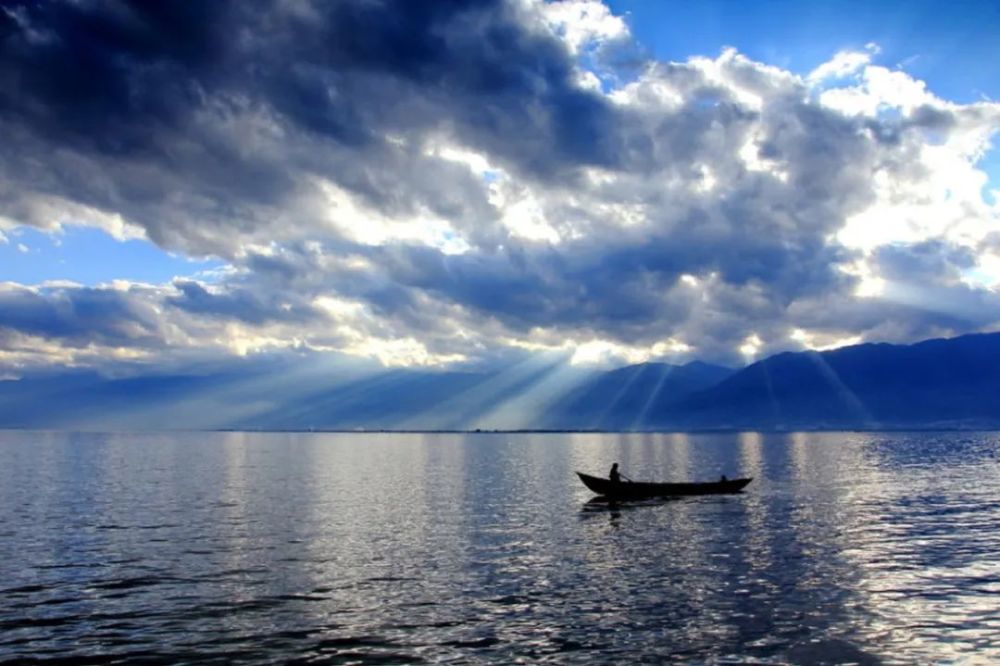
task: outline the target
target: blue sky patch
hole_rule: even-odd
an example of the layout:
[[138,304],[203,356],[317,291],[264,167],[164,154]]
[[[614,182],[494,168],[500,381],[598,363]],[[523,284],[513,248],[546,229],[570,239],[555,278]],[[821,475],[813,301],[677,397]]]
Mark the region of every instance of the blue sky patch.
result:
[[994,0],[969,0],[953,3],[918,0],[904,3],[875,0],[868,2],[773,0],[750,3],[716,0],[695,3],[647,2],[636,0],[610,0],[606,2],[616,15],[625,15],[633,35],[658,58],[684,62],[691,55],[717,56],[723,46],[732,46],[750,58],[805,75],[841,50],[861,50],[872,41],[882,49],[874,61],[892,69],[903,63],[908,74],[925,81],[932,93],[958,103],[976,102],[984,96],[1000,98],[1000,82],[991,63],[1000,62],[1000,40],[996,29],[1000,22],[1000,4]]
[[36,284],[49,280],[68,280],[89,286],[117,279],[158,284],[167,282],[176,277],[190,277],[226,265],[218,260],[193,260],[174,255],[145,240],[118,241],[102,230],[86,227],[65,227],[62,233],[52,234],[29,227],[19,227],[5,232],[7,243],[0,243],[0,281],[12,281],[24,284]]

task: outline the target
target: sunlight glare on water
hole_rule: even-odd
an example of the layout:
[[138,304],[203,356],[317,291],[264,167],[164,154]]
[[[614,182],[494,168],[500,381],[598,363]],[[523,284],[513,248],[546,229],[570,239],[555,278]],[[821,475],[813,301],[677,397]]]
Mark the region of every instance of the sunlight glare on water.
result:
[[[1000,435],[991,433],[661,434],[208,434],[116,435],[0,432],[0,662],[72,658],[266,663],[294,658],[323,663],[495,662],[862,663],[905,663],[1000,659]],[[614,460],[635,480],[711,480],[722,474],[756,478],[743,494],[608,506],[592,504],[573,470],[604,475]]]

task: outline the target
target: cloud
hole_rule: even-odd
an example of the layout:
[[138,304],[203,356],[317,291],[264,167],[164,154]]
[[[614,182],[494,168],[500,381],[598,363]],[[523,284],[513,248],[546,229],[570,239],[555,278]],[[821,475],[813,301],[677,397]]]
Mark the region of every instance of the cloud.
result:
[[307,322],[321,318],[315,308],[301,303],[295,303],[293,298],[282,301],[273,300],[279,295],[274,293],[268,294],[272,302],[265,302],[246,289],[236,289],[225,291],[211,290],[201,283],[191,280],[175,280],[174,285],[180,293],[176,296],[169,297],[164,301],[171,306],[191,313],[226,319],[231,319],[254,325],[272,321],[280,321],[290,323]]
[[[233,253],[229,228],[239,229],[238,241],[289,236],[299,219],[317,227],[328,221],[323,183],[332,183],[365,207],[395,218],[429,212],[461,222],[487,213],[483,185],[426,150],[434,143],[457,143],[488,154],[507,168],[546,178],[556,178],[568,163],[616,164],[615,110],[603,97],[575,86],[571,55],[549,31],[526,28],[527,12],[516,5],[482,2],[438,4],[349,2],[332,4],[270,3],[253,7],[222,2],[196,8],[80,3],[15,4],[6,14],[16,25],[4,39],[0,78],[17,83],[0,100],[9,149],[4,172],[4,208],[26,223],[48,226],[78,217],[83,211],[38,210],[30,204],[44,198],[120,215],[162,245],[192,252]],[[55,147],[44,165],[29,158]],[[440,181],[459,186],[452,196]]]
[[121,290],[113,288],[92,289],[73,286],[30,288],[7,282],[0,284],[0,328],[48,339],[60,339],[74,346],[85,346],[92,343],[120,346],[145,345],[159,336],[158,318],[149,303],[130,290]]
[[[299,349],[365,355],[390,364],[493,364],[530,351],[558,350],[611,361],[680,356],[734,363],[751,338],[756,353],[849,339],[909,339],[989,328],[999,322],[975,309],[992,307],[1000,274],[995,237],[999,211],[983,199],[987,176],[978,165],[1000,124],[1000,106],[988,101],[962,105],[938,98],[920,80],[877,64],[878,47],[842,52],[804,76],[749,59],[732,49],[682,62],[631,61],[623,72],[613,50],[630,46],[627,26],[601,3],[517,0],[437,3],[297,2],[183,4],[14,2],[0,14],[0,129],[6,141],[0,160],[0,225],[55,229],[64,224],[96,225],[121,238],[143,236],[176,253],[220,256],[230,268],[211,281],[188,279],[167,284],[48,288],[8,285],[1,327],[10,340],[44,340],[53,363],[98,363],[109,350],[132,350],[150,359]],[[23,344],[9,342],[7,364],[27,362]]]
[[611,42],[628,40],[629,31],[621,17],[613,15],[607,6],[595,0],[561,0],[561,1],[546,3],[539,8],[544,20],[553,31],[560,36],[573,54],[579,53],[582,49],[599,47]]
[[807,79],[810,83],[816,84],[828,79],[842,78],[856,73],[864,68],[871,62],[872,54],[879,52],[876,44],[870,44],[867,51],[841,51],[835,54],[833,58],[821,64],[808,74]]

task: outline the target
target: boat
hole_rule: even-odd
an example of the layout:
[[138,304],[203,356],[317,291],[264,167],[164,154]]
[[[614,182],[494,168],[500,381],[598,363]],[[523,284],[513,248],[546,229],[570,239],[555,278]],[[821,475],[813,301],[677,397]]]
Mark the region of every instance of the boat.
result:
[[622,482],[613,482],[606,478],[597,477],[578,472],[577,474],[585,486],[598,495],[611,499],[626,500],[665,497],[691,496],[717,494],[731,494],[738,493],[751,482],[753,478],[728,479],[712,482],[666,483],[620,481]]

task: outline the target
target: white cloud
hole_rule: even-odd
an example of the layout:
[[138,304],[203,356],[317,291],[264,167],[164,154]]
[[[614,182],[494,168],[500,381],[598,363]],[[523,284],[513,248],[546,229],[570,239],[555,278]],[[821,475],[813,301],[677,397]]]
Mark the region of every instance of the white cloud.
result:
[[602,44],[609,41],[622,40],[629,37],[628,27],[620,17],[613,15],[607,6],[596,0],[562,0],[555,2],[541,2],[536,5],[546,23],[568,46],[574,54],[588,47]]
[[[187,354],[250,354],[273,349],[339,351],[398,365],[490,362],[510,349],[562,351],[579,362],[624,363],[680,355],[732,362],[779,350],[882,337],[907,340],[939,331],[962,332],[990,325],[989,317],[967,314],[989,299],[1000,278],[995,237],[1000,209],[983,198],[988,179],[978,164],[1000,126],[1000,105],[990,101],[962,105],[939,98],[909,74],[872,64],[878,47],[839,52],[804,78],[730,50],[681,62],[644,62],[615,85],[596,55],[602,45],[629,39],[626,24],[598,2],[525,2],[453,16],[443,4],[411,18],[432,21],[431,40],[408,25],[412,59],[366,51],[346,39],[297,62],[285,39],[308,44],[317,22],[338,17],[331,30],[351,24],[353,3],[299,3],[285,14],[267,17],[273,30],[246,30],[257,50],[251,67],[233,67],[224,86],[205,78],[193,109],[153,97],[177,117],[127,119],[105,128],[103,115],[78,119],[103,129],[54,143],[50,124],[65,118],[33,117],[34,105],[0,118],[10,148],[0,160],[0,225],[57,229],[64,224],[90,224],[125,238],[141,236],[177,253],[221,256],[231,265],[210,278],[167,285],[118,284],[95,290],[67,284],[5,294],[0,346],[26,363],[97,363],[101,357],[157,359]],[[105,320],[68,318],[77,301],[111,313]],[[152,69],[130,73],[157,92]],[[25,356],[25,335],[48,351]],[[41,105],[49,85],[24,94]]]
[[[0,221],[4,226],[11,227],[27,224],[58,233],[62,227],[69,225],[91,226],[101,229],[117,240],[145,239],[144,229],[137,225],[128,223],[119,213],[106,211],[59,196],[26,189],[22,191],[9,193],[10,198],[0,212]],[[87,169],[91,166],[80,164],[79,168]],[[0,186],[0,196],[4,192]]]
[[873,49],[877,53],[877,48],[873,43],[868,51],[841,51],[835,54],[830,60],[823,63],[817,67],[807,75],[807,81],[814,85],[828,79],[838,79],[847,77],[861,70],[871,62]]
[[407,241],[422,244],[439,250],[446,254],[461,254],[470,248],[447,220],[426,209],[416,212],[411,216],[390,216],[364,203],[361,199],[332,181],[322,180],[317,184],[324,197],[325,216],[329,223],[345,238],[368,245],[382,245],[390,241]]
[[752,333],[745,339],[739,348],[740,353],[749,361],[755,360],[756,357],[764,343],[756,333]]
[[789,333],[789,338],[800,344],[803,349],[808,349],[822,351],[852,345],[859,344],[862,340],[861,336],[839,334],[836,332],[822,332],[818,333],[798,328]]

